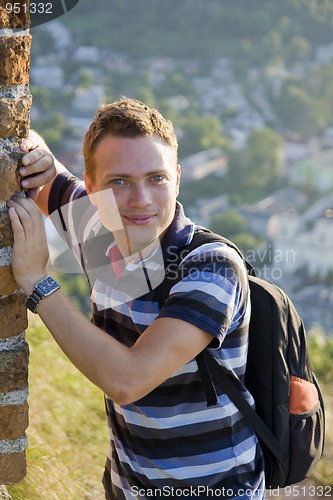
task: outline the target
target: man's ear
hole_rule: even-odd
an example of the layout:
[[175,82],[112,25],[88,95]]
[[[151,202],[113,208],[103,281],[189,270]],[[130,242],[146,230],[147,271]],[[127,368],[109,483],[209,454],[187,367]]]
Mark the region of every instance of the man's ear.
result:
[[83,172],[84,181],[85,183],[86,191],[89,197],[90,201],[93,205],[97,205],[96,200],[96,198],[93,191],[93,184],[86,172]]
[[177,171],[176,188],[176,194],[177,198],[179,194],[180,182],[181,172],[181,168],[180,164],[177,164]]

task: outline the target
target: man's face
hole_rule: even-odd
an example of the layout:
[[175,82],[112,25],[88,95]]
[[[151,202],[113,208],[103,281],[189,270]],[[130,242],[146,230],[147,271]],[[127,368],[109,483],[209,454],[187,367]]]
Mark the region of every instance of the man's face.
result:
[[94,159],[96,167],[94,183],[85,175],[86,189],[93,203],[97,205],[98,210],[102,223],[113,232],[117,243],[124,256],[132,254],[146,247],[164,233],[172,221],[175,213],[175,204],[179,189],[180,171],[175,150],[158,136],[127,138],[107,135],[99,143],[94,154]]

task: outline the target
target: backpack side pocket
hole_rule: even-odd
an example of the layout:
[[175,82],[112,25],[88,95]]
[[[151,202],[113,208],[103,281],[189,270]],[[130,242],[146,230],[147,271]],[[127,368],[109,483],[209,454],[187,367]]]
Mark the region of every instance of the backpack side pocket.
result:
[[[324,431],[325,425],[324,412],[324,408],[320,392],[317,388],[316,379],[313,384],[308,381],[306,385],[302,382],[298,383],[299,395],[299,399],[294,395],[295,410],[297,405],[301,409],[306,409],[307,404],[313,407],[301,413],[290,413],[290,458],[289,467],[288,484],[294,484],[304,479],[305,475],[307,476],[313,472],[322,455],[324,443]],[[317,402],[314,407],[312,405],[315,400],[317,396]],[[306,394],[303,393],[306,388]]]

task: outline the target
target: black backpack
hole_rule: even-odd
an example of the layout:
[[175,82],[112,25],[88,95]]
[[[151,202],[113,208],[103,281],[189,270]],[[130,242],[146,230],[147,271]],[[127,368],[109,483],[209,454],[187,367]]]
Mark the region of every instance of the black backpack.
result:
[[[247,267],[251,297],[251,317],[249,331],[249,346],[245,381],[245,385],[255,399],[256,411],[248,404],[241,392],[239,380],[216,361],[207,349],[196,357],[208,406],[218,404],[214,383],[222,389],[242,413],[257,435],[264,454],[266,483],[267,488],[283,487],[301,481],[313,472],[323,453],[325,426],[324,404],[319,385],[312,371],[307,349],[305,329],[303,323],[289,297],[278,287],[255,276],[252,268],[244,259],[239,249],[231,241],[198,226],[191,243],[181,250],[178,260],[167,267],[164,281],[158,287],[159,300],[161,307],[168,297],[171,288],[181,277],[174,272],[182,259],[191,251],[203,244],[214,242],[223,242],[235,249],[243,259]],[[290,414],[289,407],[290,403],[300,407]],[[186,271],[191,272],[191,264]],[[309,409],[307,399],[311,402]]]

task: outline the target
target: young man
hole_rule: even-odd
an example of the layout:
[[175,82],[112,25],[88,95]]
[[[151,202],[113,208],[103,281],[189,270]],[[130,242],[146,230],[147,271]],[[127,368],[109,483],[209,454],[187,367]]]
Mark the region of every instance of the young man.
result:
[[[41,282],[47,294],[43,299],[40,289],[31,297],[37,283],[47,277],[46,267],[48,252],[40,211],[31,199],[19,198],[7,203],[14,233],[13,269],[16,280],[28,297],[28,305],[37,312],[68,357],[81,372],[104,391],[110,434],[110,447],[103,481],[107,499],[156,498],[167,496],[180,498],[203,497],[238,498],[265,498],[265,488],[262,453],[255,435],[238,410],[217,386],[219,405],[207,407],[195,356],[207,347],[218,360],[243,380],[246,363],[250,309],[247,276],[242,260],[235,251],[221,243],[207,244],[191,252],[184,260],[193,264],[194,273],[183,273],[182,278],[174,285],[166,302],[160,308],[158,286],[162,282],[161,266],[167,266],[192,239],[195,227],[176,200],[179,190],[180,168],[177,162],[177,142],[172,125],[156,111],[135,100],[126,99],[100,108],[84,140],[85,185],[58,163],[54,167],[51,155],[41,148],[30,152],[23,158],[25,188],[35,188],[56,170],[57,176],[40,191],[36,202],[45,214],[49,214],[80,260],[92,288],[93,324],[77,311],[51,280]],[[97,254],[97,263],[91,266],[91,258]],[[253,404],[253,398],[247,393],[248,401]]]

